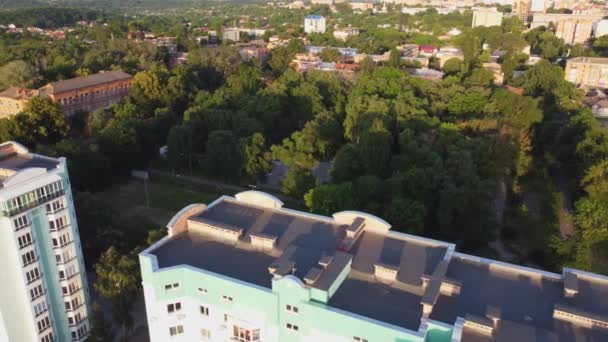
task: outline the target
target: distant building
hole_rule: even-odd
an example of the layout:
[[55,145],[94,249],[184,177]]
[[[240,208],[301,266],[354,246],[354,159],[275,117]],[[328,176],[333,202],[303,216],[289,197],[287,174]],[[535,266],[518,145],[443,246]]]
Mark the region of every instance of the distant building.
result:
[[418,57],[419,53],[420,53],[419,46],[414,44],[406,44],[404,45],[396,46],[397,50],[401,51],[401,55],[405,57]]
[[222,31],[222,41],[226,42],[230,41],[235,42],[239,42],[240,40],[240,32],[238,28],[234,27],[235,28],[223,28]]
[[32,97],[39,96],[40,92],[37,90],[14,87],[11,87],[0,93],[0,118],[14,115],[22,111],[27,103]]
[[132,76],[121,71],[109,71],[71,79],[50,83],[40,89],[41,93],[51,98],[53,102],[63,105],[64,114],[68,116],[78,111],[85,111],[89,112],[104,108],[121,101],[128,95]]
[[512,14],[520,19],[523,23],[527,23],[530,19],[531,12],[532,0],[513,0],[512,9]]
[[351,2],[350,5],[353,11],[362,11],[373,10],[374,6],[372,2]]
[[251,45],[239,47],[239,53],[242,58],[246,60],[255,59],[259,62],[265,61],[268,56],[268,49],[265,47]]
[[344,29],[336,30],[333,32],[333,36],[338,40],[346,41],[349,37],[358,36],[359,34],[359,29],[357,28],[349,27]]
[[0,340],[4,342],[13,341],[34,342],[71,341],[76,342],[85,341],[90,333],[90,297],[75,211],[66,162],[65,158],[53,158],[32,153],[25,147],[15,142],[0,143],[0,254],[2,258],[2,279],[0,283]]
[[555,28],[555,33],[557,37],[563,39],[568,44],[584,43],[592,37],[594,27],[602,20],[603,16],[601,15],[564,14],[534,14],[530,29],[532,29],[542,26],[549,27],[551,23]]
[[486,10],[481,10],[477,11],[474,11],[473,14],[472,27],[485,26],[483,27],[497,26],[501,26],[503,17],[503,13],[502,12]]
[[314,33],[325,33],[326,29],[326,19],[323,17],[319,15],[309,15],[305,17],[304,27],[305,33],[309,34]]
[[565,79],[577,85],[587,87],[608,88],[608,58],[577,57],[568,60],[566,65],[565,74]]
[[316,5],[328,5],[328,6],[333,4],[335,2],[332,0],[311,0],[311,4]]
[[419,46],[419,51],[420,55],[427,57],[430,57],[436,54],[439,50],[437,47],[430,45],[423,45]]

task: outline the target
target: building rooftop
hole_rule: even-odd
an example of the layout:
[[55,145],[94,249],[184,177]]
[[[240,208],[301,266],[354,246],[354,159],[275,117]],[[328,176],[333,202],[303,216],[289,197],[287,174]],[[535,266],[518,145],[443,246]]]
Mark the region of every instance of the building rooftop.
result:
[[86,76],[69,79],[50,83],[42,88],[47,94],[56,94],[80,89],[103,84],[133,78],[130,74],[120,71],[109,71],[107,72],[102,72]]
[[49,170],[58,166],[60,162],[59,160],[30,153],[24,146],[14,142],[7,142],[0,144],[0,181],[2,182],[20,171],[30,168],[42,168]]
[[18,100],[27,100],[33,97],[41,95],[39,94],[41,93],[37,90],[23,88],[15,87],[10,87],[0,93],[0,97],[13,99]]
[[304,286],[329,292],[326,304],[331,307],[414,331],[418,330],[423,320],[432,320],[451,325],[463,324],[460,342],[608,341],[608,278],[576,270],[564,269],[563,275],[555,274],[454,252],[454,245],[442,242],[390,231],[390,225],[378,218],[362,212],[339,212],[329,218],[282,208],[281,202],[269,195],[249,190],[234,197],[224,196],[208,206],[201,205],[196,211],[186,208],[176,215],[169,226],[170,236],[145,252],[157,257],[159,268],[188,265],[272,289],[272,279],[289,275],[299,278]]
[[602,64],[608,65],[608,58],[592,57],[576,57],[574,58],[568,59],[568,62],[579,63]]

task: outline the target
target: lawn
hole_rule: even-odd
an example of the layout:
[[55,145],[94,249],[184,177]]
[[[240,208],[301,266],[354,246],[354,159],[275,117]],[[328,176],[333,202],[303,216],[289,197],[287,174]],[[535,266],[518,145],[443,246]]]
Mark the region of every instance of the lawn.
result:
[[155,222],[164,226],[176,212],[188,205],[194,203],[209,203],[226,193],[220,189],[202,185],[197,185],[181,182],[167,177],[153,176],[148,183],[149,205],[147,207],[144,182],[140,180],[131,180],[125,183],[116,185],[98,194],[101,198],[105,200],[117,210],[123,213],[136,213],[148,216]]

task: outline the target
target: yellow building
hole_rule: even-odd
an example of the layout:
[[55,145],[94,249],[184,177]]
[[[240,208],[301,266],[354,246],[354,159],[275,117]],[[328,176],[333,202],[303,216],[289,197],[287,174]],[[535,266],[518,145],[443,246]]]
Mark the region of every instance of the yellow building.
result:
[[575,84],[588,87],[608,88],[608,58],[575,57],[577,58],[568,59],[565,71],[565,79]]
[[15,87],[11,87],[0,93],[0,118],[11,116],[17,114],[23,110],[25,105],[32,97],[41,95],[38,90],[27,89]]
[[485,26],[485,27],[496,26],[501,26],[503,17],[503,13],[502,12],[487,10],[477,10],[473,12],[472,27]]
[[582,44],[591,38],[593,32],[593,28],[595,21],[591,19],[579,18],[571,18],[567,19],[558,21],[556,26],[555,33],[558,38],[564,39],[565,43],[571,45],[578,44]]
[[530,17],[532,2],[532,0],[514,0],[513,3],[512,8],[512,12],[513,16],[515,16],[519,17],[522,21],[522,22],[526,23],[529,21]]

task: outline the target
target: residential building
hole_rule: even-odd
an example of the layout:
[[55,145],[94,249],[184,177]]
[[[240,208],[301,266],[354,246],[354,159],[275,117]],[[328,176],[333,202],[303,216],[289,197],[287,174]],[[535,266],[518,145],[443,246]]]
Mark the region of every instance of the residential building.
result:
[[396,232],[382,219],[363,212],[343,211],[328,217],[287,209],[278,198],[256,191],[245,191],[232,196],[224,196],[208,205],[193,204],[179,211],[168,224],[168,235],[142,252],[139,256],[151,342],[164,341],[314,342],[393,341],[407,342],[576,341],[600,342],[608,340],[608,277],[570,269],[556,274],[456,252],[453,244]]
[[527,23],[529,21],[531,12],[532,0],[513,0],[512,9],[512,13],[513,15],[518,17],[523,23]]
[[222,41],[227,42],[231,41],[234,42],[239,42],[240,40],[240,33],[239,28],[234,27],[232,28],[222,28]]
[[319,15],[309,15],[305,17],[304,27],[305,33],[309,34],[314,33],[324,33],[326,30],[326,19],[323,17]]
[[53,102],[62,104],[65,116],[71,115],[78,111],[85,111],[89,112],[104,108],[121,101],[128,95],[132,76],[122,71],[109,71],[71,79],[54,82],[48,84],[40,89],[41,94],[50,97]]
[[15,87],[10,87],[4,91],[0,92],[0,118],[11,116],[15,115],[23,110],[26,104],[32,97],[39,96],[40,92],[37,90]]
[[84,341],[88,336],[89,326],[89,294],[81,247],[65,158],[51,158],[31,153],[23,146],[15,142],[0,143],[0,228],[0,256],[3,261],[0,286],[0,340],[25,342],[74,341]]
[[503,17],[503,13],[502,12],[486,10],[478,10],[473,12],[472,27],[485,26],[485,27],[496,26],[501,26]]
[[348,38],[359,35],[359,30],[358,28],[350,27],[346,27],[348,28],[337,30],[336,29],[333,33],[334,38],[338,40],[346,41]]
[[579,86],[603,88],[608,88],[608,58],[576,57],[577,58],[568,59],[565,70],[565,79]]
[[351,2],[350,5],[353,11],[362,11],[373,10],[374,6],[372,2]]
[[568,44],[584,43],[591,38],[593,30],[602,19],[602,15],[561,14],[534,14],[530,29],[532,29],[542,26],[549,27],[551,22],[555,28],[555,33],[557,37],[563,39]]
[[419,53],[420,53],[419,46],[415,44],[403,44],[405,45],[400,45],[395,48],[400,51],[402,56],[407,57],[418,57]]
[[545,13],[547,9],[550,5],[550,1],[548,0],[532,0],[531,5],[531,12],[536,13]]
[[422,45],[420,46],[419,47],[419,55],[427,57],[431,57],[435,55],[439,50],[438,48],[432,45]]

